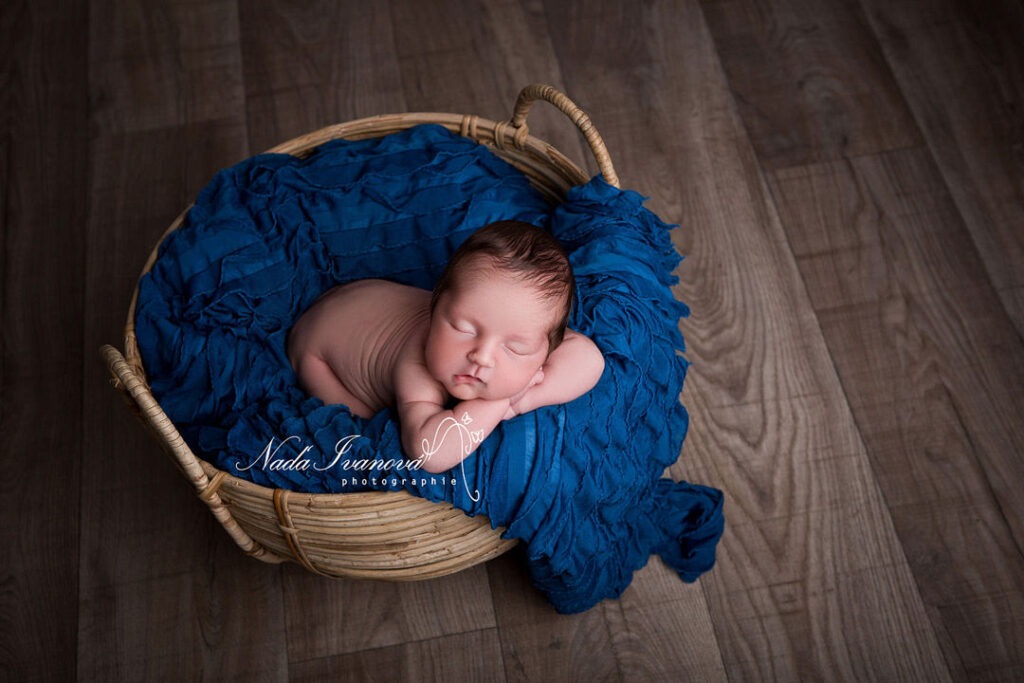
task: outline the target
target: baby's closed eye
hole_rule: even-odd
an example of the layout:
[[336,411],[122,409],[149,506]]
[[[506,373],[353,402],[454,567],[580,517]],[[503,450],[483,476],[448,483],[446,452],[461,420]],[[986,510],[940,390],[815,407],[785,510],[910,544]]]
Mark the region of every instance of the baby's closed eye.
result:
[[454,330],[463,334],[470,335],[475,334],[475,331],[473,327],[467,323],[458,321],[449,321],[448,323]]
[[510,342],[503,345],[511,353],[517,356],[529,356],[533,355],[539,351],[539,348],[526,344],[518,342]]

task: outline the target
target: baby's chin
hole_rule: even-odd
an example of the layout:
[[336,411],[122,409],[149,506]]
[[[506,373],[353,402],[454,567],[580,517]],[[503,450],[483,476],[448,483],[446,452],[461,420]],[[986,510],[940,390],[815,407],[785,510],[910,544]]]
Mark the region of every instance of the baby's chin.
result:
[[449,395],[458,400],[462,401],[476,399],[494,400],[499,397],[491,396],[486,387],[476,387],[465,385],[447,386]]
[[480,393],[472,388],[464,385],[459,385],[453,386],[449,384],[445,386],[451,397],[458,400],[469,400],[475,398],[481,398]]

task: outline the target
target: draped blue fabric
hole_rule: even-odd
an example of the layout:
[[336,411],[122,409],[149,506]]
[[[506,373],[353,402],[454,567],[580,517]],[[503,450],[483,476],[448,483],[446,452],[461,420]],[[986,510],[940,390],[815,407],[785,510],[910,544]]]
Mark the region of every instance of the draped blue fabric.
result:
[[[140,282],[135,329],[152,391],[194,451],[223,470],[263,485],[313,493],[402,489],[434,501],[447,501],[471,515],[482,514],[524,542],[532,579],[561,613],[584,611],[606,597],[617,597],[654,552],[690,582],[712,567],[723,527],[722,494],[717,489],[661,478],[664,469],[678,458],[689,420],[679,398],[687,368],[677,320],[689,312],[670,292],[680,258],[670,242],[669,226],[645,208],[640,194],[611,187],[599,177],[570,191],[564,202],[552,208],[521,173],[478,144],[431,124],[370,141],[330,141],[302,160],[288,155],[259,155],[220,172],[200,194],[181,228],[164,240],[154,267]],[[444,476],[410,470],[403,459],[396,414],[385,409],[370,419],[355,417],[343,406],[325,404],[301,390],[284,352],[289,328],[323,291],[341,282],[375,276],[430,289],[454,249],[478,227],[502,219],[518,219],[547,228],[567,247],[577,280],[577,297],[570,326],[593,339],[606,357],[606,370],[595,389],[569,404],[547,407],[502,423],[474,454]]]

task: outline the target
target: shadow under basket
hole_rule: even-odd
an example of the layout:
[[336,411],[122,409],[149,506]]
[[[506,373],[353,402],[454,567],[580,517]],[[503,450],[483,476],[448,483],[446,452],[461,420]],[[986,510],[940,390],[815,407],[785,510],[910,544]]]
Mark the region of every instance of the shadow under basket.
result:
[[[111,384],[122,394],[131,409],[171,456],[216,518],[244,552],[269,564],[291,560],[324,576],[402,581],[427,579],[453,573],[498,556],[517,544],[515,539],[502,539],[503,528],[492,529],[486,516],[471,517],[447,503],[435,503],[401,491],[381,491],[335,494],[310,494],[266,487],[233,476],[194,455],[149,389],[134,330],[134,317],[138,291],[137,284],[130,303],[125,332],[125,354],[106,344],[100,350],[112,376]],[[570,187],[588,182],[588,175],[551,145],[530,135],[525,120],[534,101],[547,100],[569,117],[582,132],[606,181],[617,188],[618,180],[603,141],[585,113],[555,87],[530,84],[519,93],[510,121],[496,122],[475,116],[443,113],[411,113],[382,115],[330,126],[278,145],[268,152],[305,156],[322,144],[337,138],[355,140],[380,137],[425,123],[437,124],[486,146],[525,175],[532,185],[555,203],[562,200]],[[187,207],[162,236],[161,241],[181,225],[188,211]],[[159,243],[152,251],[139,279],[149,271],[157,258]]]

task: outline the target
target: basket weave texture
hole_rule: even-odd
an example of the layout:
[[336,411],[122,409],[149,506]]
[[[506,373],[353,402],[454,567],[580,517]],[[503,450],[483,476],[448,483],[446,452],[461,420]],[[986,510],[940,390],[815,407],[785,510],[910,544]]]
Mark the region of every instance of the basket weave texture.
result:
[[[244,552],[265,562],[293,561],[318,574],[335,577],[368,578],[400,581],[426,579],[453,573],[498,556],[515,545],[516,540],[502,538],[503,528],[492,529],[486,516],[470,517],[447,503],[432,502],[401,491],[334,494],[307,494],[261,486],[238,478],[195,456],[150,391],[134,332],[134,315],[138,292],[137,284],[129,306],[124,354],[108,344],[100,348],[115,387],[122,393],[131,409],[166,450],[206,505]],[[589,181],[587,174],[551,145],[530,135],[525,120],[534,101],[547,100],[568,116],[583,134],[607,183],[618,186],[618,180],[603,141],[585,113],[555,87],[543,85],[529,85],[520,92],[509,121],[496,122],[476,116],[445,113],[410,113],[382,115],[330,126],[296,138],[267,151],[303,156],[330,140],[341,138],[353,140],[380,137],[425,123],[437,124],[486,146],[523,173],[535,188],[553,201],[560,201],[570,187]],[[149,272],[157,258],[159,243],[152,251],[139,278]],[[165,232],[160,242],[185,221],[187,207]]]

